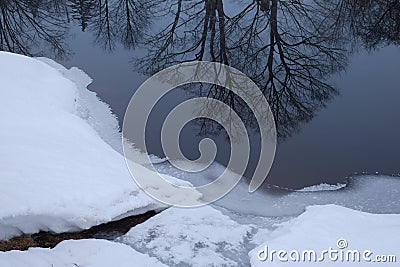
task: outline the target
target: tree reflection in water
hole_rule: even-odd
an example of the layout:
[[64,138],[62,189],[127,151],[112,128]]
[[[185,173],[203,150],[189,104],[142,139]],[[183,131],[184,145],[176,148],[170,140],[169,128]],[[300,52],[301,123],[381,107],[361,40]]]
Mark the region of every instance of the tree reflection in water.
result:
[[[330,75],[345,68],[348,54],[352,52],[353,43],[358,42],[371,49],[390,44],[398,45],[400,41],[400,2],[396,0],[316,0],[310,1],[250,0],[234,1],[214,0],[171,0],[161,1],[139,0],[0,0],[0,49],[28,55],[39,55],[41,50],[51,50],[58,57],[66,56],[68,50],[65,41],[69,34],[68,30],[73,21],[78,23],[82,31],[88,31],[94,34],[96,43],[108,50],[113,50],[119,42],[127,49],[144,48],[147,52],[144,56],[136,58],[135,65],[140,72],[149,75],[174,64],[194,60],[205,60],[223,63],[236,68],[248,75],[261,89],[272,109],[280,138],[286,138],[298,130],[301,124],[312,119],[320,108],[324,107],[329,100],[338,93],[329,80]],[[239,114],[249,128],[258,128],[253,117],[244,103],[235,95],[221,87],[205,85],[188,87],[195,95],[212,97],[226,103]],[[214,125],[205,119],[201,124],[201,133],[213,132]]]

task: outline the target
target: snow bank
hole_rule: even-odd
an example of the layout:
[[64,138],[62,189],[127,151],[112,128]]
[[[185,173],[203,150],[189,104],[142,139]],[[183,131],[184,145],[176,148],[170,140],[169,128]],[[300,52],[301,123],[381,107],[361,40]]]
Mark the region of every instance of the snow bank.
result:
[[[400,256],[397,245],[399,241],[400,231],[400,215],[390,214],[370,214],[335,205],[309,206],[304,213],[291,219],[266,218],[231,213],[227,210],[222,212],[210,206],[192,209],[171,208],[159,214],[140,225],[134,227],[124,236],[115,240],[131,246],[136,250],[156,258],[165,264],[172,266],[249,266],[250,262],[252,266],[292,266],[287,262],[281,262],[276,259],[272,261],[262,261],[258,259],[259,251],[268,246],[268,251],[275,250],[297,251],[314,250],[319,259],[321,251],[330,249],[340,250],[337,244],[338,240],[343,240],[349,247],[344,247],[343,251],[359,250],[361,257],[365,250],[371,250],[370,260],[375,260],[377,255],[395,255],[398,261]],[[366,266],[367,262],[344,262],[339,259],[335,262],[330,262],[327,257],[323,262],[317,262],[317,266]],[[314,262],[291,262],[297,266],[314,266]],[[380,264],[375,262],[375,266],[394,266],[393,263]]]
[[109,105],[98,98],[95,92],[89,91],[87,88],[93,81],[87,74],[78,68],[74,67],[68,69],[52,60],[44,57],[36,58],[57,70],[66,78],[74,83],[78,96],[76,99],[76,114],[87,122],[99,135],[106,143],[122,154],[122,147],[121,136],[118,121],[115,115],[111,113],[111,109]]
[[147,253],[151,256],[170,266],[182,265],[183,266],[244,266],[248,265],[247,247],[252,234],[255,230],[251,225],[242,225],[232,220],[227,216],[209,206],[202,207],[190,209],[174,208],[170,208],[153,217],[144,223],[136,226],[129,231],[126,235],[116,240],[132,246],[136,250],[140,252]]
[[[366,266],[370,264],[374,266],[395,266],[397,263],[367,262],[362,260],[363,252],[369,249],[372,253],[369,257],[372,261],[377,260],[376,256],[391,255],[395,255],[399,262],[400,256],[398,247],[400,234],[400,215],[396,214],[384,215],[386,214],[371,214],[353,210],[339,206],[333,205],[325,205],[323,206],[312,206],[307,208],[306,212],[291,221],[282,224],[275,230],[265,237],[264,244],[257,247],[249,253],[252,266],[287,266],[292,264],[298,266]],[[290,262],[289,253],[293,250],[297,250],[301,256],[304,250],[314,250],[319,258],[322,251],[331,249],[341,251],[337,254],[339,258],[336,262],[330,261],[327,254],[324,261],[310,263],[310,261]],[[286,258],[289,262],[283,262],[278,259],[276,253],[272,262],[270,257],[263,261],[265,254],[259,251],[266,251],[265,246],[268,246],[268,254],[273,250],[283,250],[287,252]],[[349,250],[358,250],[361,254],[361,258],[360,262],[353,262],[352,256],[349,257],[350,261],[346,262],[347,254]],[[345,253],[344,261],[341,261],[341,252]],[[295,251],[292,256],[296,258]],[[331,257],[335,260],[335,255]],[[262,260],[259,260],[259,255]]]
[[[127,169],[124,159],[118,151],[121,145],[116,143],[120,137],[117,123],[108,106],[100,101],[94,93],[88,91],[86,87],[91,81],[87,75],[75,68],[68,70],[48,59],[40,61],[32,58],[0,51],[0,112],[2,117],[0,127],[0,202],[2,206],[0,210],[0,241],[22,233],[34,233],[41,230],[59,232],[83,229],[127,215],[133,215],[165,207],[149,197],[136,186]],[[147,173],[148,169],[143,168],[143,176]],[[178,183],[176,178],[165,177]]]
[[64,267],[88,266],[103,267],[108,267],[112,266],[125,267],[139,266],[148,267],[157,267],[166,266],[155,259],[134,250],[130,247],[123,244],[102,240],[82,240],[78,241],[65,241],[56,246],[54,249],[32,248],[27,251],[21,252],[22,251],[0,252],[0,266],[5,267],[41,267],[45,266]]

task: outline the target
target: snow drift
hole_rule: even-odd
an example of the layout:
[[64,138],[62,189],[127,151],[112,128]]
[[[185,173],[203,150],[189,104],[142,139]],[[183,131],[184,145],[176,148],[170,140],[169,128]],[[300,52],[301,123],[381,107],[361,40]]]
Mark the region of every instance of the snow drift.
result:
[[24,233],[34,233],[41,230],[59,232],[78,230],[119,218],[125,214],[133,215],[165,207],[149,197],[136,186],[127,169],[124,159],[118,151],[121,147],[117,121],[107,104],[100,101],[95,94],[85,88],[92,81],[86,74],[76,68],[68,70],[48,59],[39,60],[6,52],[0,52],[0,98],[2,102],[0,106],[1,119],[0,128],[0,200],[2,204],[0,211],[0,240]]
[[[399,255],[398,245],[400,233],[400,214],[370,214],[335,205],[309,206],[305,212],[298,217],[279,225],[277,229],[264,237],[264,243],[251,251],[249,255],[251,259],[251,265],[255,267],[262,266],[286,266],[290,265],[301,266],[393,266],[397,263],[389,262],[379,262],[378,257],[394,255],[399,261]],[[259,251],[268,251],[269,255],[272,250],[287,252],[282,261],[278,259],[276,254],[272,258]],[[316,254],[316,261],[313,255],[309,261],[308,254],[305,261],[302,260],[303,251],[313,250]],[[339,251],[330,255],[326,254],[322,257],[321,252],[329,249]],[[364,260],[363,254],[366,250],[371,252]],[[298,251],[300,256],[295,255]]]

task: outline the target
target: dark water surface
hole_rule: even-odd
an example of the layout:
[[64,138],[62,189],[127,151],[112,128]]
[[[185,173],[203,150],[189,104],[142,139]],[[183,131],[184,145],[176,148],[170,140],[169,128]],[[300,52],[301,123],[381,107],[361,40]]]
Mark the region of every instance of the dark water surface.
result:
[[[299,187],[323,182],[336,183],[355,173],[376,173],[399,176],[400,169],[400,47],[390,46],[371,52],[362,51],[352,56],[346,71],[331,78],[341,93],[336,97],[309,122],[301,126],[301,130],[278,145],[275,161],[267,182],[288,187]],[[94,46],[91,39],[80,33],[71,42],[75,56],[62,63],[68,66],[78,66],[90,75],[94,81],[90,88],[111,106],[121,122],[130,99],[133,93],[147,77],[134,71],[131,63],[132,53],[121,48],[109,54]],[[153,134],[147,137],[149,141],[148,150],[156,155],[163,156],[160,139],[161,124],[170,109],[187,98],[186,94],[179,92],[163,100],[158,119],[153,118],[154,126],[150,130]],[[198,154],[197,145],[204,136],[197,136],[196,128],[184,130],[181,137],[182,150],[188,157],[197,158]],[[222,162],[226,162],[230,152],[220,148],[218,158]],[[253,151],[250,169],[255,167],[259,154]],[[224,138],[216,138],[222,148],[230,145]],[[256,132],[251,139],[256,149],[258,142]]]
[[[179,62],[202,59],[220,62],[237,68],[251,77],[264,92],[274,113],[278,128],[279,142],[275,162],[266,182],[286,187],[295,188],[318,183],[336,183],[355,173],[377,173],[391,175],[400,175],[400,3],[396,1],[314,1],[321,5],[310,5],[295,1],[227,1],[223,0],[205,1],[149,1],[116,0],[112,1],[68,1],[65,13],[69,23],[63,25],[69,30],[62,42],[71,55],[61,59],[55,56],[64,52],[54,48],[54,42],[61,41],[56,38],[50,45],[56,53],[47,52],[49,44],[39,42],[36,49],[68,67],[77,66],[90,75],[94,81],[89,88],[110,105],[121,123],[130,98],[145,79],[155,72]],[[181,88],[163,98],[151,116],[148,137],[148,151],[156,155],[163,156],[160,138],[161,125],[168,112],[179,103],[202,93]],[[182,152],[191,159],[199,157],[198,145],[200,140],[208,136],[213,138],[218,144],[217,160],[226,164],[230,151],[225,135],[214,131],[200,132],[198,123],[189,123],[180,136]],[[250,137],[253,149],[247,175],[249,177],[258,160],[259,137],[249,118],[247,125],[252,133]],[[26,54],[34,54],[32,50],[19,48],[17,40],[9,37],[15,44],[10,46],[1,38],[0,48]],[[61,20],[63,12],[58,10],[57,21]],[[38,11],[32,8],[40,19],[40,5]],[[219,88],[209,88],[210,92],[216,92]],[[18,8],[27,8],[25,1]],[[246,117],[246,109],[240,112]],[[178,22],[174,30],[174,19]],[[48,10],[42,7],[44,15]],[[47,29],[54,29],[54,24]]]
[[[370,52],[362,51],[352,56],[346,71],[331,78],[341,93],[336,97],[309,122],[301,126],[301,130],[278,145],[275,161],[267,182],[288,187],[299,187],[323,182],[332,183],[342,182],[346,177],[355,173],[376,173],[394,175],[400,175],[400,47],[391,46]],[[121,49],[109,54],[94,46],[85,34],[79,34],[71,42],[75,56],[62,63],[68,66],[78,66],[90,75],[94,81],[89,88],[98,93],[101,99],[109,103],[121,122],[130,99],[134,92],[146,78],[133,70],[131,62],[132,52]],[[151,130],[155,135],[149,136],[149,152],[163,156],[160,140],[159,142],[162,119],[175,104],[188,98],[181,92],[163,101],[164,112]],[[197,147],[203,136],[197,136],[196,128],[190,130],[186,129],[182,134],[181,140],[182,150],[191,158],[198,156]],[[219,149],[219,158],[222,163],[230,156]],[[229,145],[225,138],[217,138],[223,147]],[[257,133],[251,139],[257,148]],[[251,156],[256,163],[258,156],[255,151]],[[251,167],[255,168],[255,163],[250,162]]]

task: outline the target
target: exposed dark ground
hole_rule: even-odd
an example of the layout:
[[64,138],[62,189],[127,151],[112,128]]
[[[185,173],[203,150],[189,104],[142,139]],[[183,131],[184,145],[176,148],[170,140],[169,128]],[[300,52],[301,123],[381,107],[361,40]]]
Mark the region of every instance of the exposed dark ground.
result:
[[126,234],[131,228],[146,221],[158,213],[151,211],[144,214],[127,217],[123,219],[102,224],[80,232],[62,233],[40,232],[36,234],[19,236],[6,241],[0,241],[0,251],[23,250],[21,251],[27,250],[32,247],[53,248],[62,241],[66,240],[95,239],[105,239],[112,240],[119,236]]

